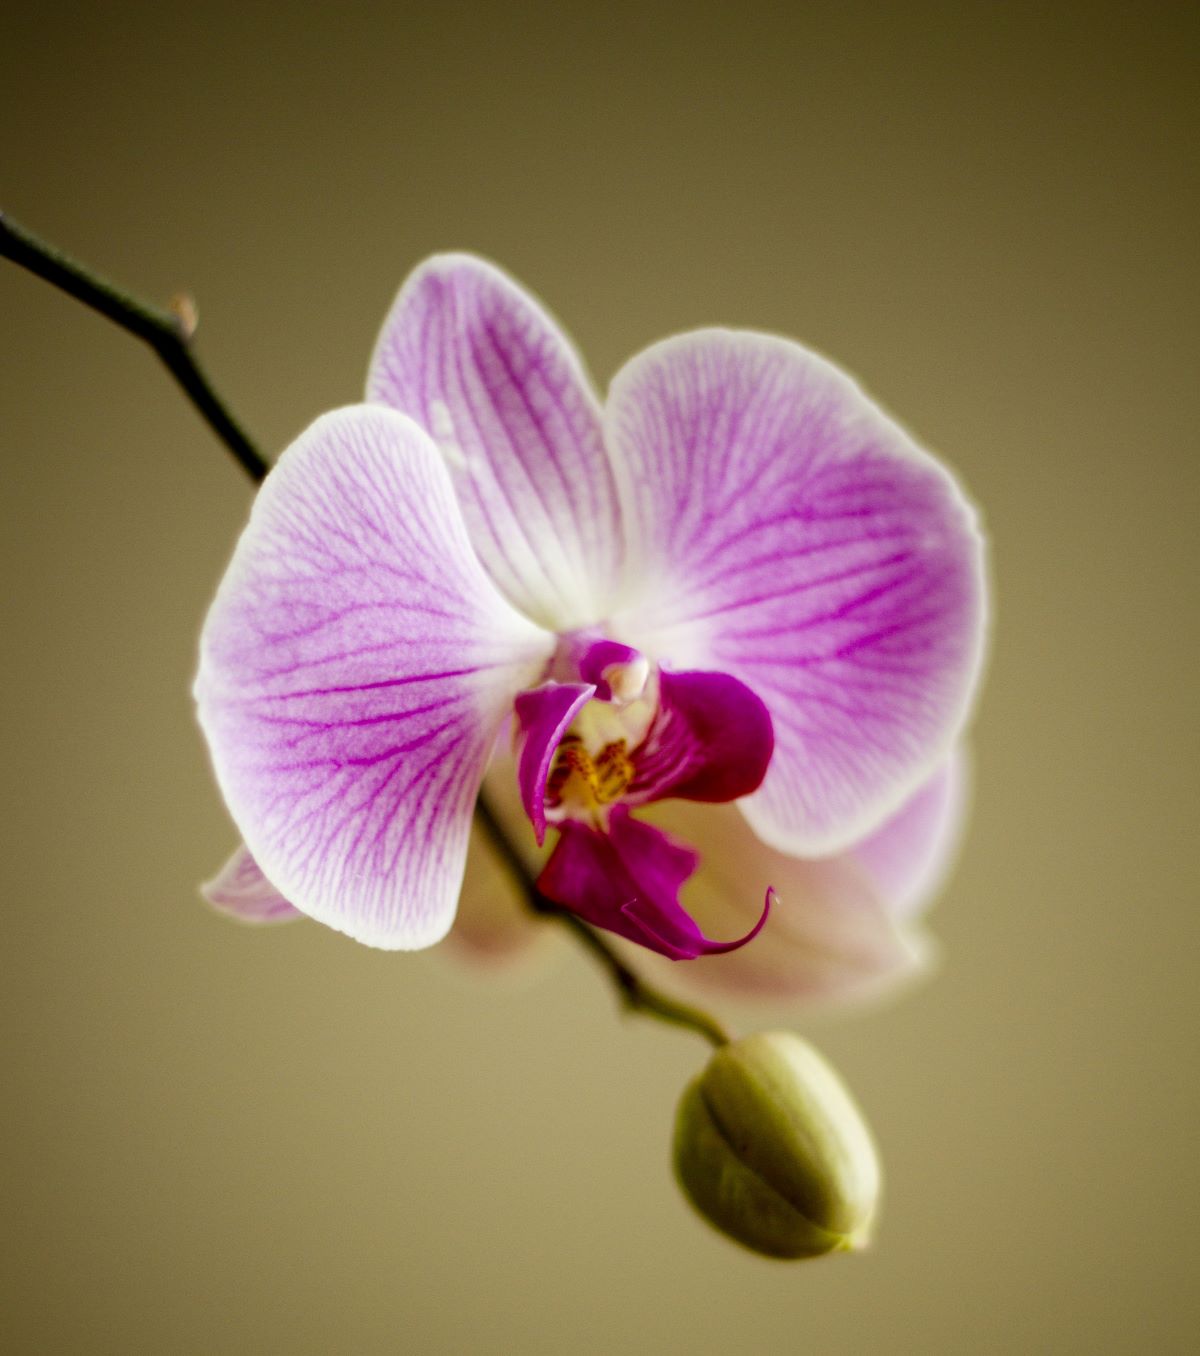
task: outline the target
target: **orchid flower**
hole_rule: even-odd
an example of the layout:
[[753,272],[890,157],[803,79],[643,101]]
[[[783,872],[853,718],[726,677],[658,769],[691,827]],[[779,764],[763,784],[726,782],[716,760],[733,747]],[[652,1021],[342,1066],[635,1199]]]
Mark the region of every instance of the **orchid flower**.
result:
[[[912,875],[932,833],[888,832],[942,776],[967,717],[980,666],[984,615],[981,535],[952,477],[829,363],[790,340],[716,328],[671,337],[636,356],[616,375],[602,409],[566,336],[532,298],[492,265],[465,255],[429,259],[403,285],[374,350],[365,403],[322,416],[284,452],[264,484],[204,626],[195,696],[218,780],[245,845],[207,892],[219,907],[263,922],[305,914],[372,946],[416,949],[439,941],[455,919],[474,804],[497,745],[507,745],[528,844],[548,844],[537,887],[561,907],[673,960],[738,949],[763,927],[773,887],[785,913],[788,880],[859,852],[865,873]],[[711,830],[740,824],[738,854],[720,863],[747,927],[731,941],[707,936],[679,897],[712,846]],[[670,803],[691,804],[689,840],[652,822]],[[838,881],[817,891],[833,902]]]

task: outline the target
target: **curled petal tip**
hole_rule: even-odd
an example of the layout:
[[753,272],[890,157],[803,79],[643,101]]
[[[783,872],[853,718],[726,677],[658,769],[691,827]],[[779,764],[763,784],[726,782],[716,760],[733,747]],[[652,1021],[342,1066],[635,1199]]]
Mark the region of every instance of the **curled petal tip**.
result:
[[769,886],[765,893],[763,909],[758,919],[750,931],[740,938],[729,942],[708,942],[705,951],[701,954],[722,954],[740,949],[755,939],[767,922],[771,909],[776,900],[775,888]]
[[693,923],[684,941],[670,939],[655,925],[660,913],[653,902],[640,898],[635,899],[621,907],[621,912],[643,936],[643,944],[673,960],[688,960],[707,955],[725,954],[739,949],[753,941],[766,923],[775,895],[774,889],[769,887],[766,893],[763,910],[754,926],[740,938],[724,942],[708,939]]

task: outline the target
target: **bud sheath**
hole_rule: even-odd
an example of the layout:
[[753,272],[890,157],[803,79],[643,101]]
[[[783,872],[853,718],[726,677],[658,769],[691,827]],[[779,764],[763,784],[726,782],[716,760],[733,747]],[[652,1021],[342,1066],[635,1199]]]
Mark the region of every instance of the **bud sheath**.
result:
[[790,1032],[759,1033],[719,1048],[704,1071],[686,1088],[677,1113],[674,1147],[675,1171],[686,1194],[702,1215],[723,1232],[753,1250],[778,1258],[803,1258],[862,1247],[868,1238],[881,1183],[877,1155],[863,1117],[836,1073],[811,1046]]

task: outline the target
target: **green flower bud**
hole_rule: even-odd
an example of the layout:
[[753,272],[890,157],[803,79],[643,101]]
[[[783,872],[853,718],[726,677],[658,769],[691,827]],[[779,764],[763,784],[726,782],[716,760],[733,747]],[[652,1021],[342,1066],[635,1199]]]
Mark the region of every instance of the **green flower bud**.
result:
[[673,1163],[682,1188],[699,1212],[723,1233],[759,1253],[778,1258],[803,1258],[862,1247],[868,1240],[880,1187],[877,1155],[865,1121],[837,1074],[808,1043],[790,1032],[766,1032],[727,1044],[716,1051],[705,1070],[687,1086],[677,1111]]

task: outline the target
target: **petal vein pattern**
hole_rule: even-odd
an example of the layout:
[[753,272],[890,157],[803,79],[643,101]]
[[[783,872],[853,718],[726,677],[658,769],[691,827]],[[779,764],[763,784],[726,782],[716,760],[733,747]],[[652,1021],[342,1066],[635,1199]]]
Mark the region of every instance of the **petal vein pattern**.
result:
[[364,405],[323,416],[287,451],[265,483],[205,625],[196,690],[199,712],[225,799],[253,857],[279,892],[303,912],[374,946],[420,948],[441,938],[453,922],[474,802],[499,725],[518,691],[538,679],[555,642],[502,599],[474,555],[442,458],[428,436],[406,416]]
[[816,855],[837,851],[878,825],[944,757],[965,721],[980,662],[983,626],[982,546],[972,512],[947,473],[871,403],[847,376],[795,343],[763,335],[713,329],[666,340],[633,359],[613,380],[606,431],[626,520],[627,604],[614,621],[623,639],[671,665],[724,671],[743,682],[766,703],[774,727],[775,753],[762,788],[741,804],[757,833],[782,851]]
[[607,612],[618,569],[621,540],[615,489],[603,444],[599,406],[576,355],[561,330],[529,295],[497,268],[472,256],[449,254],[432,257],[405,283],[380,333],[368,380],[368,398],[409,414],[429,432],[443,453],[478,554],[500,589],[522,612],[554,630],[564,631],[594,623]]
[[201,887],[202,896],[216,909],[240,921],[251,924],[274,924],[296,920],[305,917],[279,894],[262,873],[254,859],[244,846],[239,846],[215,879]]

